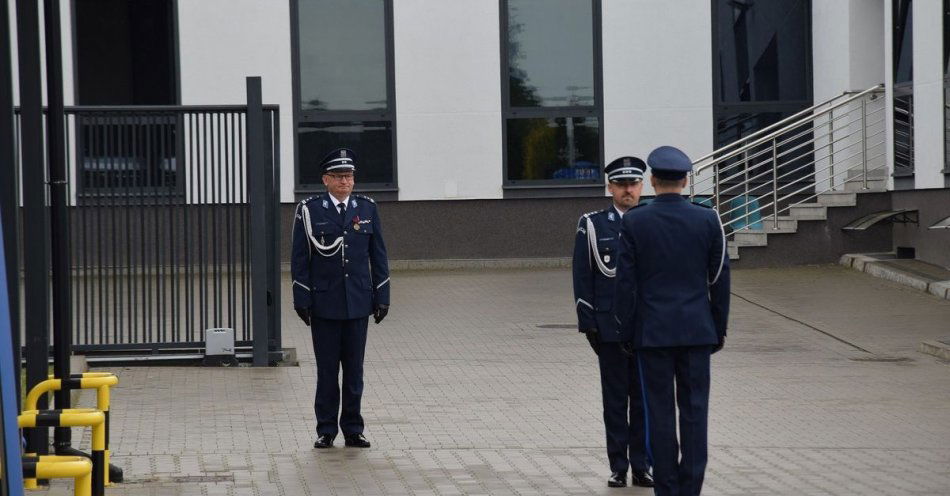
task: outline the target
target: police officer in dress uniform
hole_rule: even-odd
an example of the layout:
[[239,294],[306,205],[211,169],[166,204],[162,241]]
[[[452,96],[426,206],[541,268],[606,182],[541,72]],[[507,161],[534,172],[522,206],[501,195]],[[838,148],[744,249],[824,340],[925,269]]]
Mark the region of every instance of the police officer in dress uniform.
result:
[[[369,314],[378,325],[388,313],[390,294],[388,260],[376,205],[372,199],[352,193],[354,184],[355,156],[351,149],[341,148],[329,153],[321,164],[326,193],[302,201],[296,208],[293,231],[291,265],[293,280],[294,308],[302,320],[311,326],[313,346],[317,364],[317,383],[314,409],[317,420],[317,438],[314,448],[331,448],[339,429],[343,433],[346,446],[368,448],[371,444],[363,435],[364,425],[360,410],[363,387],[363,364]],[[341,411],[341,389],[337,379],[342,364],[342,407]]]
[[619,158],[607,165],[608,190],[613,198],[612,205],[606,209],[585,214],[578,220],[573,259],[574,292],[579,331],[585,334],[599,361],[607,451],[611,472],[608,482],[608,487],[626,487],[626,469],[631,468],[631,485],[652,487],[646,452],[645,423],[639,377],[635,360],[627,356],[620,347],[620,335],[611,310],[614,297],[614,280],[620,220],[627,211],[637,205],[642,188],[643,174],[647,167],[641,159],[627,156]]
[[[656,495],[691,496],[700,494],[707,460],[707,426],[710,377],[710,355],[723,348],[729,312],[730,275],[725,236],[717,211],[690,202],[682,196],[692,164],[683,151],[663,145],[648,156],[652,184],[657,194],[653,202],[630,211],[622,220],[620,255],[618,260],[615,311],[626,349],[637,350],[646,401],[648,430],[653,461]],[[677,439],[677,406],[679,410],[679,443]]]

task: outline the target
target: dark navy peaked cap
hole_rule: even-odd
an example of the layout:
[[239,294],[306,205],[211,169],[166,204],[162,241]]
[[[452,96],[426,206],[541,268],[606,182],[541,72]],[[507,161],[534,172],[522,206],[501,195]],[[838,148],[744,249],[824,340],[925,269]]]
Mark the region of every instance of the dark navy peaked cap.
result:
[[633,181],[642,180],[647,167],[643,160],[636,157],[629,156],[625,156],[616,159],[611,162],[605,167],[605,171],[608,181],[614,182],[617,181]]
[[335,172],[351,172],[355,171],[355,153],[351,150],[347,148],[338,148],[328,153],[321,162],[320,166],[324,174]]
[[685,178],[688,172],[692,171],[692,162],[686,154],[677,148],[670,146],[660,146],[651,152],[648,157],[647,162],[653,174],[660,179],[673,180],[677,180]]

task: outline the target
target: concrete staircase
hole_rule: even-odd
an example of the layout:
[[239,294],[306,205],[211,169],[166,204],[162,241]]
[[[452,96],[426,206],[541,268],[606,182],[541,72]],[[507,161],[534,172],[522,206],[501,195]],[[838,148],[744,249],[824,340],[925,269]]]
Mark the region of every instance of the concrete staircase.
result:
[[883,193],[886,189],[886,179],[878,177],[867,180],[867,190],[863,181],[853,178],[845,182],[843,190],[818,194],[812,202],[793,205],[789,207],[785,215],[779,215],[777,229],[771,217],[762,220],[763,229],[746,229],[734,232],[728,243],[728,253],[731,260],[739,260],[743,250],[750,248],[760,248],[769,246],[770,238],[774,241],[778,238],[793,235],[800,231],[802,223],[822,223],[827,222],[829,215],[829,209],[839,209],[852,208],[858,206],[858,195],[870,193]]

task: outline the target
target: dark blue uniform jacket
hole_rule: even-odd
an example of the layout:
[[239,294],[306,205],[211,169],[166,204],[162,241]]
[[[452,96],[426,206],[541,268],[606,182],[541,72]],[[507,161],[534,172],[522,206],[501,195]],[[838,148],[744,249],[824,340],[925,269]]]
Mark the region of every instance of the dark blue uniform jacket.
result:
[[615,310],[623,341],[632,341],[636,348],[646,348],[713,345],[726,335],[729,307],[730,275],[725,236],[717,213],[713,210],[690,202],[677,194],[662,194],[649,204],[632,209],[623,217],[616,289]]
[[364,196],[351,194],[345,220],[341,218],[330,196],[325,193],[300,202],[296,208],[293,231],[291,263],[295,307],[310,308],[315,317],[338,320],[362,318],[371,314],[376,304],[390,304],[390,291],[388,261],[376,204]]
[[572,265],[574,294],[579,330],[598,328],[600,340],[604,342],[616,342],[620,340],[617,325],[612,313],[615,279],[607,274],[612,274],[616,266],[619,241],[620,215],[614,207],[585,214],[579,219],[575,239]]

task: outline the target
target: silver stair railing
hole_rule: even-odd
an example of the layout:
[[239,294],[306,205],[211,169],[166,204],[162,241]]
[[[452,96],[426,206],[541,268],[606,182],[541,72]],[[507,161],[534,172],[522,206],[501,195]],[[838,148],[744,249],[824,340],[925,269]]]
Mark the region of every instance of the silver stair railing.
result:
[[820,194],[836,190],[841,185],[860,180],[862,189],[869,189],[870,173],[886,168],[883,84],[862,91],[845,93],[797,113],[696,160],[689,180],[689,197],[694,200],[698,196],[718,211],[724,225],[731,233],[756,228],[764,221],[771,220],[772,230],[778,230],[781,214],[798,205],[814,200]]

